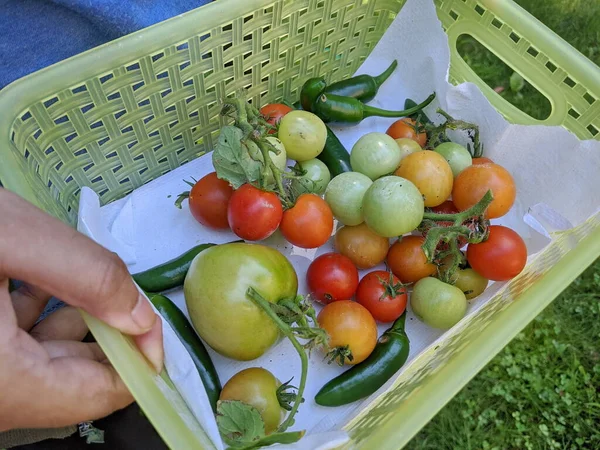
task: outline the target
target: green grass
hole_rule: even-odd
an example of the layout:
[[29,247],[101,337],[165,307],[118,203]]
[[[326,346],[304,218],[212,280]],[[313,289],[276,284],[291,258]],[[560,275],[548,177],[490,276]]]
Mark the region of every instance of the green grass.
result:
[[[517,0],[518,3],[577,49],[596,64],[600,66],[600,2],[593,0]],[[516,106],[536,119],[544,119],[549,116],[551,109],[549,100],[527,82],[520,90],[511,89],[510,80],[513,70],[505,64],[474,39],[466,35],[461,35],[457,43],[457,48],[460,54],[474,70],[490,87],[503,89],[500,95]]]
[[[473,379],[406,447],[411,450],[478,449],[600,449],[600,258],[570,286]],[[517,0],[517,2],[594,62],[600,66],[600,2],[587,0]],[[546,99],[529,85],[518,91],[510,89],[511,70],[471,39],[459,41],[459,50],[474,69],[492,88],[503,87],[502,96],[535,118],[547,117],[550,105]]]

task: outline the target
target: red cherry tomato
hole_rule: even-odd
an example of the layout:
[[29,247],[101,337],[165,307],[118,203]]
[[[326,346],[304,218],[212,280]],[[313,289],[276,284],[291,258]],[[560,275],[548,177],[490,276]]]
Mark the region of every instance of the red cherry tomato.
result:
[[225,229],[229,228],[227,217],[228,203],[234,191],[228,182],[218,178],[216,172],[213,172],[208,174],[195,183],[190,192],[189,197],[189,205],[190,211],[194,218],[201,224],[208,227],[216,229]]
[[332,212],[328,204],[320,197],[314,194],[301,194],[293,207],[285,211],[280,226],[281,234],[291,243],[302,248],[316,248],[321,246],[326,243],[331,236],[334,224]]
[[315,299],[325,304],[327,304],[335,301],[351,299],[355,294],[359,281],[359,277],[357,269],[349,258],[343,255],[331,252],[320,256],[311,263],[307,271],[307,283],[311,293]]
[[[288,112],[292,111],[292,108],[288,106],[283,104],[276,103],[274,104],[270,104],[263,106],[260,110],[260,112],[268,123],[276,127],[280,121]],[[273,134],[277,131],[273,129],[269,131],[269,134]]]
[[230,199],[227,216],[229,225],[234,233],[241,238],[250,241],[256,241],[265,239],[271,235],[278,227],[282,219],[283,211],[281,203],[276,194],[261,190],[249,184],[244,184],[234,192]]
[[363,277],[359,283],[356,295],[357,302],[364,306],[373,316],[377,320],[383,322],[391,322],[397,319],[404,312],[407,302],[407,292],[405,287],[400,283],[399,279],[390,272],[378,270],[369,273]]
[[527,250],[525,242],[516,232],[509,228],[498,225],[492,225],[489,229],[489,236],[487,240],[478,244],[470,244],[467,248],[467,259],[470,265],[474,270],[485,278],[496,281],[504,281],[513,278],[521,272],[525,266],[527,261]]

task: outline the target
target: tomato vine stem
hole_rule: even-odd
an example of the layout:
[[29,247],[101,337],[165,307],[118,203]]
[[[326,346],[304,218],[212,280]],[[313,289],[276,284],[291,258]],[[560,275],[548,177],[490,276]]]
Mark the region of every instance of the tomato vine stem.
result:
[[[427,229],[426,236],[422,248],[429,263],[435,263],[448,256],[453,257],[449,267],[444,276],[447,282],[452,280],[456,271],[464,258],[458,246],[458,237],[464,237],[468,243],[480,243],[487,239],[488,234],[489,222],[485,217],[485,213],[493,199],[493,193],[489,189],[478,203],[466,210],[458,213],[442,214],[431,212],[425,212],[421,225]],[[438,250],[441,242],[447,243],[450,247],[442,252]],[[438,222],[450,222],[452,225],[437,225]],[[465,224],[469,222],[476,229],[472,229]]]
[[[246,293],[247,297],[256,305],[263,310],[278,327],[284,336],[288,338],[299,355],[301,362],[301,376],[297,391],[296,398],[290,411],[286,419],[278,428],[278,432],[282,432],[294,424],[294,417],[297,412],[299,407],[303,400],[303,394],[305,389],[308,370],[308,357],[304,346],[297,340],[294,329],[288,324],[284,322],[274,310],[272,306],[273,304],[269,302],[253,288],[249,287]],[[311,334],[301,326],[304,335],[310,336]],[[316,335],[321,335],[317,330],[324,331],[319,328],[312,331]],[[304,324],[300,320],[301,325]]]

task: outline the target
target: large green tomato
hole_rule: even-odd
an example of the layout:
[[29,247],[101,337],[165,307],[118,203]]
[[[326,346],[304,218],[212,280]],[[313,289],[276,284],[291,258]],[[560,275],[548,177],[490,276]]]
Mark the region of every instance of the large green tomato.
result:
[[303,193],[307,192],[319,195],[323,195],[331,179],[331,175],[329,170],[323,162],[316,158],[301,162],[297,162],[295,167],[307,172],[299,178],[292,179],[291,186],[295,194]]
[[443,329],[447,329],[452,327],[464,317],[467,307],[467,301],[463,292],[458,288],[432,277],[426,277],[418,281],[414,286],[410,301],[413,312],[428,325],[435,328]]
[[325,200],[329,205],[336,219],[343,224],[349,226],[353,226],[361,224],[364,220],[362,207],[364,194],[373,183],[371,179],[365,175],[357,172],[345,172],[334,177],[329,184],[325,192]]
[[278,136],[285,148],[289,158],[298,161],[304,161],[315,158],[323,151],[327,137],[327,129],[323,121],[316,115],[307,111],[295,110],[286,114],[281,120],[279,126]]
[[416,229],[423,219],[424,211],[424,205],[423,196],[412,182],[401,177],[395,176],[388,176],[376,180],[369,188],[363,197],[363,207],[364,221],[373,231],[381,236],[390,238],[400,236]]
[[263,245],[242,243],[230,243],[212,247],[198,254],[193,261],[184,282],[184,291],[187,308],[193,324],[200,337],[218,353],[237,360],[251,360],[259,357],[278,340],[280,334],[278,328],[266,314],[247,297],[246,292],[251,286],[267,300],[274,303],[283,298],[296,296],[298,285],[297,275],[291,263],[277,250]]
[[393,172],[397,169],[400,163],[402,155],[399,147],[395,140],[390,136],[384,133],[376,132],[370,132],[360,138],[353,146],[350,157],[350,162],[354,171],[365,174],[373,180]]
[[472,156],[466,148],[459,144],[451,142],[446,142],[437,146],[434,151],[444,157],[450,166],[454,177],[455,177],[467,167],[472,165]]

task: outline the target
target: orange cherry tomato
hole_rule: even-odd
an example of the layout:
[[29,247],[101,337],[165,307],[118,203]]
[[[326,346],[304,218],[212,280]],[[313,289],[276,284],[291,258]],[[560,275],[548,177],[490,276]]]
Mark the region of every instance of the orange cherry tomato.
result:
[[281,234],[291,243],[302,248],[316,248],[321,246],[326,243],[331,236],[334,227],[333,214],[328,204],[320,197],[314,194],[301,194],[293,208],[284,211],[280,226]]
[[409,118],[405,118],[398,120],[391,125],[386,132],[390,136],[395,139],[404,138],[408,138],[413,140],[417,142],[421,147],[425,146],[427,139],[427,134],[424,132],[417,133],[415,129],[416,123],[413,119]]
[[413,283],[423,278],[434,275],[437,271],[436,265],[432,263],[428,263],[424,252],[421,247],[425,240],[424,237],[411,235],[404,236],[392,245],[387,256],[387,263],[391,271],[402,283]]
[[344,363],[350,365],[358,364],[366,359],[372,353],[377,341],[377,328],[375,320],[368,310],[360,304],[350,300],[342,300],[328,304],[322,309],[317,318],[320,327],[324,329],[329,335],[329,346],[332,351],[346,347],[351,351],[351,358],[344,358]]
[[451,167],[444,157],[436,152],[427,150],[409,154],[402,159],[400,165],[394,174],[410,181],[416,186],[424,198],[424,205],[427,207],[433,207],[441,204],[449,198],[452,191],[454,179]]
[[475,205],[485,195],[488,190],[492,191],[493,199],[486,212],[486,217],[490,219],[501,217],[507,213],[514,203],[516,196],[516,188],[514,180],[510,173],[500,165],[492,163],[473,165],[468,167],[459,174],[454,181],[454,186],[452,192],[452,201],[461,212]]

